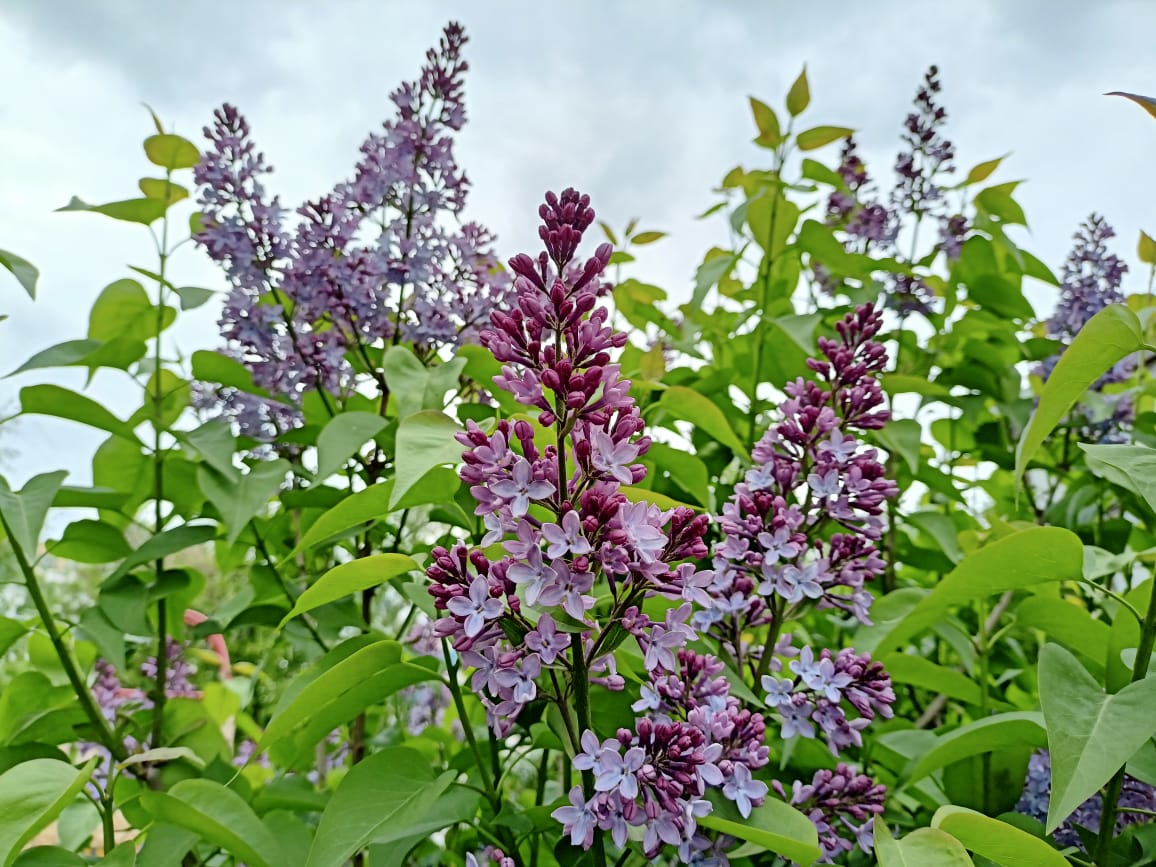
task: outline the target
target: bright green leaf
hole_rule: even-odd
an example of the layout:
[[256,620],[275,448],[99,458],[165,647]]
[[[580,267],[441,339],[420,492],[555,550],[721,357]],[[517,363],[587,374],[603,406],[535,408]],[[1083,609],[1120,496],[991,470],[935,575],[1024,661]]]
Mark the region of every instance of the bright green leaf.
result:
[[833,126],[820,126],[799,133],[797,137],[797,143],[800,150],[807,151],[819,148],[852,135],[855,131],[849,128]]
[[979,704],[982,699],[981,690],[972,679],[960,672],[937,664],[920,655],[904,653],[892,653],[882,661],[884,666],[894,682],[911,685],[934,692],[971,704]]
[[970,185],[982,182],[992,175],[1005,157],[999,157],[976,165],[969,171],[964,182],[965,185]]
[[1016,451],[1015,476],[1019,479],[1041,444],[1092,384],[1123,358],[1145,347],[1142,328],[1136,315],[1124,305],[1110,305],[1099,312],[1086,323],[1061,356],[1045,385],[1037,407],[1021,436]]
[[968,849],[1004,867],[1069,867],[1068,860],[1044,840],[1010,824],[963,807],[947,805],[938,809],[932,819],[931,827],[940,829],[952,835]]
[[754,97],[749,98],[752,112],[759,134],[755,142],[764,147],[773,148],[778,146],[782,139],[781,129],[777,116],[772,108]]
[[112,433],[127,440],[137,441],[130,424],[118,418],[101,404],[86,396],[54,384],[43,384],[24,387],[20,392],[22,413],[46,415],[73,421]]
[[185,169],[195,167],[201,158],[196,146],[191,142],[179,136],[172,134],[163,133],[151,136],[145,140],[143,146],[147,157],[153,164],[169,170]]
[[408,556],[394,553],[383,553],[360,558],[340,564],[327,572],[299,596],[294,606],[281,622],[281,628],[291,619],[313,609],[369,588],[378,586],[395,577],[420,568],[416,562]]
[[26,844],[53,821],[80,793],[90,778],[99,759],[94,758],[81,770],[67,763],[51,759],[39,758],[19,764],[0,775],[0,867],[10,867]]
[[148,225],[162,217],[167,209],[166,203],[157,199],[145,198],[118,201],[94,206],[74,196],[68,204],[56,210],[60,212],[83,211],[98,213],[118,220]]
[[657,231],[645,231],[633,236],[630,240],[631,245],[647,245],[655,242],[667,236],[667,232]]
[[706,396],[685,386],[672,386],[664,391],[660,403],[667,412],[675,418],[691,423],[745,459],[750,459],[745,446],[731,427],[722,410]]
[[60,540],[47,546],[53,556],[78,562],[95,564],[115,562],[121,560],[129,554],[132,550],[120,529],[102,521],[96,520],[84,519],[71,523],[66,527]]
[[1079,443],[1079,447],[1084,451],[1088,466],[1092,473],[1137,495],[1156,513],[1156,449],[1142,445],[1112,444],[1098,445]]
[[702,826],[756,845],[800,864],[811,864],[819,859],[821,853],[815,828],[808,818],[793,807],[770,795],[763,805],[753,809],[751,815],[744,819],[732,803],[718,796],[714,790],[707,794],[714,807],[711,813],[698,819],[698,823]]
[[805,66],[792,85],[786,97],[786,106],[791,116],[798,116],[809,106],[811,98]]
[[440,411],[426,410],[405,417],[400,422],[396,436],[395,481],[390,504],[392,509],[433,467],[459,463],[464,448],[454,437],[461,428],[454,420]]
[[914,782],[946,766],[970,757],[1012,747],[1037,748],[1045,746],[1046,738],[1043,716],[1037,712],[1008,712],[981,718],[961,726],[942,736],[914,762],[907,776],[908,782]]
[[187,189],[181,185],[164,179],[146,177],[138,180],[138,187],[146,197],[166,202],[170,205],[188,198],[189,193]]
[[194,546],[205,543],[215,538],[217,534],[216,527],[202,525],[184,525],[165,530],[149,538],[128,557],[105,583],[109,583],[131,571],[138,566],[157,560]]
[[901,840],[895,840],[886,826],[882,826],[875,834],[875,849],[879,867],[975,867],[962,844],[949,834],[939,829],[925,828],[916,829]]

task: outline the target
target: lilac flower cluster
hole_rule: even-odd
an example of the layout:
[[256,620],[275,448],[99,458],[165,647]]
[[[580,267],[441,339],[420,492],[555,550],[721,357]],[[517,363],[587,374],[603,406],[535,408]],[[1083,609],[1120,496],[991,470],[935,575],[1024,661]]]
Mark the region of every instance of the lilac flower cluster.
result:
[[799,380],[786,386],[787,398],[781,405],[782,421],[771,427],[753,450],[754,465],[736,487],[719,520],[724,538],[714,551],[714,575],[706,590],[706,602],[695,616],[695,627],[715,634],[741,660],[743,650],[737,637],[753,627],[779,626],[808,604],[848,611],[866,624],[872,599],[864,584],[884,570],[876,544],[883,529],[881,517],[886,500],[897,495],[896,483],[888,479],[875,450],[856,440],[856,433],[881,428],[889,418],[877,377],[887,363],[884,347],[873,340],[881,326],[881,315],[866,305],[847,315],[838,325],[839,340],[819,339],[823,358],[808,362],[820,381]]
[[839,227],[850,242],[859,242],[862,251],[872,245],[889,246],[894,242],[897,230],[896,215],[886,206],[869,194],[872,188],[866,167],[858,155],[856,141],[850,136],[844,141],[840,164],[837,170],[845,189],[836,190],[828,197],[827,214],[828,223]]
[[516,863],[514,859],[505,855],[503,851],[492,846],[485,848],[480,857],[472,853],[466,853],[465,867],[488,867],[492,864],[496,867],[515,867]]
[[[656,712],[604,741],[571,711],[589,684],[622,691],[626,680],[617,673],[613,649],[633,637],[654,685],[683,674],[687,665],[715,673],[717,662],[679,655],[698,634],[689,624],[693,600],[703,601],[712,576],[687,561],[705,558],[709,519],[688,508],[667,509],[629,499],[622,486],[640,483],[646,472],[639,459],[649,448],[643,421],[609,352],[622,346],[626,337],[607,326],[608,312],[597,304],[606,287],[600,278],[612,252],[606,243],[581,265],[573,257],[593,217],[588,198],[568,189],[559,196],[549,193],[540,212],[545,250],[536,260],[521,254],[508,263],[516,278],[517,303],[511,311],[495,310],[480,340],[504,366],[494,382],[537,413],[536,422],[502,420],[488,431],[471,422],[458,438],[466,448],[460,476],[469,486],[486,529],[483,547],[500,543],[506,555],[493,560],[479,548],[434,549],[428,573],[436,608],[447,613],[434,628],[460,651],[494,732],[504,737],[527,704],[543,698],[560,706],[585,784],[571,791],[571,805],[555,812],[574,844],[589,847],[600,830],[622,845],[629,826],[642,826],[647,853],[655,854],[664,843],[677,847],[686,860],[698,845],[696,819],[711,807],[703,797],[707,787],[717,787],[747,810],[765,795],[766,787],[751,780],[750,769],[766,762],[761,719],[746,715],[724,694],[691,693],[675,702],[671,692],[635,707]],[[675,602],[658,621],[640,611],[642,601],[659,596]],[[549,428],[550,444],[540,447],[535,429]]]
[[[1101,215],[1092,214],[1079,228],[1074,237],[1074,245],[1065,262],[1061,276],[1061,297],[1052,315],[1044,325],[1048,337],[1069,344],[1093,316],[1109,305],[1123,303],[1125,299],[1120,287],[1128,266],[1116,255],[1108,251],[1107,242],[1117,234]],[[1097,413],[1089,406],[1084,407],[1085,418],[1080,433],[1083,438],[1094,441],[1119,441],[1133,419],[1134,409],[1131,393],[1101,394],[1106,407]],[[1091,390],[1100,394],[1109,385],[1125,382],[1134,375],[1138,359],[1135,355],[1124,358],[1094,384]],[[1058,354],[1041,363],[1038,372],[1046,381],[1059,359]]]
[[[811,738],[816,737],[816,726],[826,739],[832,754],[837,757],[845,749],[862,747],[861,731],[878,716],[888,720],[893,714],[891,706],[896,699],[889,676],[880,663],[847,647],[834,654],[824,647],[817,657],[811,647],[785,649],[782,641],[776,648],[776,657],[770,663],[771,673],[760,678],[766,704],[775,710],[781,722],[781,736],[786,739],[796,736]],[[848,719],[844,704],[855,710],[859,716]],[[783,671],[782,656],[792,657]]]
[[[857,773],[841,762],[834,770],[822,769],[815,773],[811,782],[807,784],[797,781],[793,783],[789,802],[808,816],[817,829],[824,863],[831,863],[841,854],[852,851],[857,843],[866,854],[873,853],[874,831],[874,819],[884,812],[885,787],[865,775]],[[787,799],[783,785],[776,781],[772,784],[779,795]]]
[[262,179],[272,171],[251,140],[248,122],[231,105],[222,106],[205,132],[212,144],[195,171],[203,226],[194,238],[224,270],[231,286],[220,322],[229,352],[251,369],[255,383],[270,396],[262,398],[231,390],[202,395],[202,403],[218,403],[243,432],[265,441],[298,423],[301,394],[315,388],[337,396],[351,392],[358,380],[349,358],[375,372],[367,348],[402,339],[414,342],[419,353],[434,354],[439,347],[473,341],[489,310],[508,302],[509,281],[492,252],[493,236],[484,228],[471,222],[452,231],[443,224],[458,219],[466,201],[468,181],[454,158],[454,136],[465,123],[462,84],[468,66],[461,56],[467,38],[459,24],[448,25],[437,48],[429,51],[419,79],[402,85],[390,95],[397,113],[365,141],[352,180],[338,184],[328,195],[299,207],[292,222],[277,198],[268,198]]
[[[1046,822],[1051,788],[1051,775],[1050,754],[1042,749],[1031,756],[1023,793],[1015,808],[1017,812],[1034,818],[1041,822]],[[1127,774],[1118,802],[1117,833],[1128,826],[1151,821],[1151,812],[1156,812],[1156,788]],[[1102,808],[1102,794],[1096,793],[1081,805],[1052,834],[1059,845],[1085,849],[1077,828],[1083,828],[1095,834],[1099,834]]]
[[915,110],[907,114],[902,139],[906,148],[897,157],[895,168],[898,180],[891,197],[893,206],[902,211],[921,217],[937,206],[942,197],[942,190],[936,182],[938,175],[954,173],[954,146],[941,132],[947,116],[945,109],[936,103],[936,96],[941,90],[937,67],[933,65],[928,70],[914,100]]

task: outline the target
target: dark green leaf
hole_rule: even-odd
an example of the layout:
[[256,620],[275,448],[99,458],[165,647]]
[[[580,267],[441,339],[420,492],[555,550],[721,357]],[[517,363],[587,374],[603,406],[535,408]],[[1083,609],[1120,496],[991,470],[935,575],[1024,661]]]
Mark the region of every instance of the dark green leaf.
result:
[[426,818],[455,776],[453,771],[436,778],[428,760],[416,751],[403,747],[389,747],[369,757],[354,767],[342,781],[321,818],[307,861],[307,867],[340,867],[356,852],[372,842],[380,844],[404,839]]
[[1052,772],[1052,783],[1046,833],[1051,833],[1132,758],[1156,732],[1156,678],[1147,678],[1129,685],[1110,696],[1069,651],[1055,644],[1047,644],[1041,650],[1039,660],[1039,684],[1040,700],[1047,726]]
[[13,492],[4,479],[0,476],[0,515],[12,541],[19,545],[25,556],[31,560],[37,556],[39,537],[48,511],[67,474],[66,470],[38,475],[29,480],[21,491]]

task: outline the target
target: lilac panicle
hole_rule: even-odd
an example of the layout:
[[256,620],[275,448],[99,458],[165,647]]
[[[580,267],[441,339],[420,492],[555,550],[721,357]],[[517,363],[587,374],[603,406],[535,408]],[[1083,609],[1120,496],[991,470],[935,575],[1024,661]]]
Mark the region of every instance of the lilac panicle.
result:
[[941,204],[943,192],[936,182],[939,175],[955,172],[954,145],[941,133],[946,120],[946,110],[936,102],[936,98],[942,88],[938,75],[938,68],[933,65],[928,70],[914,100],[915,110],[909,113],[905,121],[902,139],[905,148],[897,157],[895,168],[898,180],[891,197],[893,207],[920,217],[930,213]]
[[881,327],[880,313],[867,305],[847,315],[838,325],[839,340],[819,339],[823,358],[809,361],[819,381],[798,380],[786,386],[787,398],[781,405],[782,420],[770,428],[753,450],[754,465],[736,487],[719,520],[724,539],[714,550],[714,573],[705,604],[695,617],[695,626],[729,643],[733,635],[782,622],[807,605],[845,610],[866,624],[872,597],[864,586],[885,568],[877,547],[885,503],[898,494],[875,450],[856,440],[856,433],[882,428],[890,417],[877,378],[886,365],[886,350],[873,339]]
[[[1030,760],[1023,793],[1015,808],[1017,812],[1030,816],[1041,822],[1046,822],[1051,789],[1051,771],[1050,754],[1044,749],[1033,754]],[[1117,833],[1129,826],[1151,821],[1150,813],[1156,810],[1156,788],[1126,774],[1119,799],[1116,826]],[[1056,843],[1062,846],[1073,846],[1083,850],[1084,846],[1076,827],[1080,827],[1099,834],[1102,810],[1102,794],[1096,793],[1078,807],[1053,833]]]
[[440,348],[474,341],[491,308],[507,304],[511,286],[492,252],[493,236],[479,224],[457,224],[467,197],[468,180],[454,158],[454,137],[466,121],[463,96],[465,34],[459,24],[448,25],[437,47],[429,51],[418,80],[402,84],[391,96],[396,113],[363,143],[354,175],[321,198],[301,205],[292,216],[264,190],[264,179],[272,170],[251,140],[249,125],[235,108],[225,104],[205,131],[211,145],[195,171],[203,224],[195,239],[223,269],[231,287],[220,321],[228,352],[247,366],[266,397],[231,391],[201,393],[201,405],[217,405],[246,434],[263,441],[300,423],[299,405],[304,391],[318,388],[338,397],[352,392],[359,379],[346,355],[389,341],[411,340],[419,353],[432,355]]
[[[574,767],[587,774],[592,788],[574,787],[568,805],[554,811],[572,845],[589,847],[600,832],[623,846],[632,827],[642,828],[644,850],[652,856],[668,844],[686,861],[713,844],[697,831],[697,820],[711,808],[704,791],[715,786],[747,813],[766,796],[766,786],[750,775],[767,761],[762,715],[740,709],[717,678],[718,661],[690,653],[692,600],[702,595],[712,576],[688,562],[706,557],[707,518],[686,507],[667,511],[647,502],[629,500],[622,486],[639,484],[647,473],[640,461],[651,443],[612,353],[626,343],[599,302],[608,288],[601,277],[613,251],[604,243],[585,261],[575,258],[584,233],[595,218],[587,196],[568,190],[548,195],[539,211],[544,251],[535,258],[520,254],[509,261],[517,297],[510,310],[494,310],[479,339],[503,366],[494,381],[536,416],[536,426],[548,429],[548,445],[540,445],[530,420],[500,421],[488,430],[472,422],[458,437],[465,449],[460,477],[468,485],[486,529],[482,546],[501,545],[505,555],[492,559],[480,548],[435,548],[428,572],[436,608],[444,614],[434,628],[459,651],[494,732],[506,736],[527,703],[546,698],[571,714],[575,671],[588,672],[589,682],[615,691],[627,688],[615,665],[614,648],[626,639],[636,642],[652,684],[634,706],[641,718],[603,740],[592,730],[576,730]],[[657,595],[675,603],[659,621],[641,613],[641,602]],[[665,685],[691,669],[702,687],[676,696]]]
[[[1065,262],[1061,275],[1061,297],[1052,315],[1045,323],[1045,332],[1049,338],[1069,344],[1093,316],[1109,305],[1123,303],[1122,281],[1128,267],[1117,255],[1108,251],[1107,243],[1117,234],[1101,215],[1091,214],[1074,235],[1074,245]],[[1084,405],[1086,419],[1080,431],[1081,438],[1092,441],[1108,442],[1124,440],[1134,416],[1132,394],[1126,393],[1102,394],[1103,411],[1093,412],[1090,406]],[[1134,375],[1138,359],[1133,354],[1121,360],[1092,386],[1092,391],[1102,393],[1106,386],[1126,382]],[[1060,358],[1058,354],[1041,363],[1037,372],[1046,380]]]
[[[857,844],[867,855],[873,852],[875,818],[884,812],[885,787],[865,775],[859,774],[841,762],[834,770],[822,769],[815,773],[810,784],[794,781],[788,801],[809,817],[818,830],[823,863],[832,863],[836,857],[853,850]],[[777,792],[786,799],[787,793],[777,780],[773,785]]]

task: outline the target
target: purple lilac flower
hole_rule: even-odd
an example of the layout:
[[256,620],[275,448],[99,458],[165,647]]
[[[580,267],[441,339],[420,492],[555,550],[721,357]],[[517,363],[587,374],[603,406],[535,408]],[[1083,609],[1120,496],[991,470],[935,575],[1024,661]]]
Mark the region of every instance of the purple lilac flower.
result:
[[[885,787],[876,783],[868,776],[854,772],[849,766],[841,763],[833,770],[823,769],[816,772],[808,785],[796,780],[792,786],[789,802],[809,817],[818,830],[823,863],[831,863],[841,854],[852,851],[857,844],[864,852],[871,854],[873,850],[873,830],[875,817],[883,814]],[[781,797],[787,797],[782,785],[777,781],[772,784]]]
[[[1080,227],[1074,237],[1074,246],[1065,262],[1061,276],[1061,298],[1045,326],[1047,336],[1068,345],[1092,317],[1110,304],[1124,303],[1121,283],[1128,266],[1117,256],[1107,250],[1107,242],[1115,236],[1115,231],[1100,215],[1092,214]],[[1135,375],[1138,358],[1132,355],[1121,360],[1091,387],[1097,397],[1082,404],[1078,433],[1082,439],[1097,442],[1124,442],[1134,417],[1133,395],[1129,392],[1105,393],[1105,387],[1125,382]],[[1057,354],[1043,361],[1036,370],[1046,381],[1061,356]]]
[[[698,635],[690,623],[695,598],[704,601],[711,576],[692,564],[709,554],[703,539],[710,520],[686,507],[666,511],[648,502],[630,502],[621,486],[640,483],[647,470],[638,460],[650,448],[643,421],[610,354],[624,345],[625,335],[612,331],[600,299],[608,288],[601,278],[612,251],[604,244],[583,265],[574,257],[583,234],[595,218],[587,197],[569,189],[541,206],[543,254],[511,259],[518,301],[510,311],[495,310],[479,338],[503,366],[494,382],[536,415],[537,425],[552,429],[549,446],[539,447],[531,422],[501,420],[488,431],[470,421],[458,438],[466,448],[460,473],[486,526],[485,545],[501,544],[506,555],[492,560],[481,548],[435,548],[428,572],[436,608],[446,613],[434,628],[459,650],[494,733],[505,737],[528,702],[544,698],[559,704],[568,714],[573,703],[570,659],[580,659],[588,683],[618,691],[626,688],[611,651],[623,640],[634,640],[655,685],[689,665],[684,646]],[[703,796],[707,787],[724,788],[746,809],[761,801],[766,788],[748,773],[766,763],[762,720],[719,691],[715,703],[670,705],[658,684],[635,705],[655,712],[604,741],[584,730],[573,765],[588,779],[555,814],[574,845],[589,847],[600,832],[622,846],[631,827],[641,827],[646,851],[653,856],[665,844],[687,854],[704,851],[696,820],[711,808]],[[677,603],[656,621],[641,612],[641,602],[656,595]]]
[[882,325],[879,313],[870,307],[860,307],[838,324],[840,340],[820,339],[824,359],[809,361],[820,382],[799,380],[787,386],[788,399],[781,405],[782,420],[771,427],[753,451],[755,465],[736,487],[719,520],[724,539],[715,547],[713,580],[708,589],[712,603],[695,614],[694,625],[726,643],[753,628],[779,624],[808,604],[847,611],[866,624],[871,597],[863,586],[885,567],[876,545],[883,528],[881,517],[886,499],[897,496],[896,484],[885,477],[885,469],[875,451],[856,440],[857,432],[882,428],[889,417],[877,378],[886,363],[885,349],[872,339]]
[[941,90],[937,67],[933,65],[928,70],[914,100],[915,111],[909,113],[905,121],[902,139],[906,149],[898,155],[895,168],[899,180],[891,196],[893,207],[921,218],[939,205],[943,192],[936,182],[937,176],[954,172],[954,146],[941,132],[947,116],[945,109],[935,101]]
[[[780,659],[772,662],[771,669],[779,674],[764,675],[761,680],[767,706],[773,708],[782,722],[781,736],[785,739],[796,735],[808,738],[816,737],[816,725],[825,738],[833,755],[838,756],[844,749],[862,747],[861,730],[877,717],[892,718],[895,697],[890,678],[881,664],[865,654],[856,654],[853,649],[845,648],[834,654],[824,647],[817,657],[810,647],[803,647],[785,667],[794,677],[782,677],[783,667]],[[854,710],[856,717],[848,717],[848,710]]]
[[[1033,754],[1030,760],[1023,793],[1015,808],[1017,812],[1030,816],[1041,822],[1046,822],[1051,788],[1051,775],[1050,754],[1044,749]],[[1131,825],[1149,822],[1151,812],[1156,811],[1156,788],[1126,774],[1119,799],[1116,826],[1117,833]],[[1082,827],[1095,834],[1099,834],[1102,808],[1102,794],[1096,793],[1077,808],[1053,833],[1056,843],[1064,847],[1071,846],[1084,850],[1084,846],[1077,828]]]
[[340,397],[355,390],[359,378],[346,357],[352,353],[363,363],[368,358],[365,348],[400,339],[413,342],[418,353],[432,358],[439,347],[475,341],[491,310],[509,304],[511,284],[492,253],[493,235],[476,223],[456,224],[467,199],[468,181],[454,158],[454,136],[464,125],[463,79],[468,67],[461,54],[467,38],[459,24],[448,25],[436,49],[430,49],[418,80],[402,84],[390,97],[397,113],[363,143],[353,176],[326,195],[297,208],[291,220],[278,200],[267,196],[263,180],[272,170],[251,140],[249,125],[233,106],[223,105],[205,131],[211,146],[195,170],[203,223],[194,238],[227,275],[231,287],[220,321],[228,352],[248,367],[264,396],[229,389],[201,394],[201,406],[218,406],[244,434],[263,441],[301,423],[299,407],[304,391],[318,389]]

